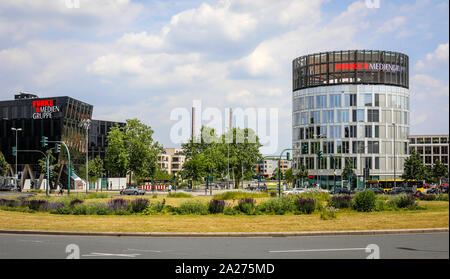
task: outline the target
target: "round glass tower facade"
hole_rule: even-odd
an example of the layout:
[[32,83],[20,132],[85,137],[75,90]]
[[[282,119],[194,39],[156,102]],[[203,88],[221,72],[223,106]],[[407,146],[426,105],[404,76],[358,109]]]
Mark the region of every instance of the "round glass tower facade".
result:
[[352,180],[352,187],[360,187],[364,185],[364,174],[369,175],[366,179],[399,179],[403,171],[403,163],[408,154],[409,114],[409,59],[407,55],[396,52],[373,50],[353,50],[351,51],[336,51],[307,55],[297,58],[293,62],[293,149],[293,169],[295,174],[303,164],[308,170],[310,183],[318,183],[325,188],[342,185],[348,176],[342,172],[346,164],[351,164],[357,178]]

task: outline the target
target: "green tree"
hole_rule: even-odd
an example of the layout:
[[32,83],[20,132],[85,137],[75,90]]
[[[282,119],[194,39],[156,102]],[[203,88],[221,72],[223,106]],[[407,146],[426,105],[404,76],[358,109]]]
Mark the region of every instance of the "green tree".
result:
[[426,180],[429,176],[429,174],[426,168],[420,155],[420,154],[413,150],[410,155],[408,159],[407,157],[404,162],[404,169],[402,177],[404,179],[421,181]]
[[9,165],[6,160],[2,152],[0,150],[0,176],[6,176],[7,172],[9,168]]
[[308,171],[305,165],[303,164],[302,164],[299,169],[297,173],[296,174],[296,178],[301,180],[301,184],[303,187],[303,183],[304,179],[308,178]]
[[436,160],[434,165],[432,169],[432,176],[436,181],[437,182],[441,183],[442,178],[444,178],[448,176],[448,171],[447,167],[438,160]]
[[[49,181],[50,189],[55,189],[59,173],[60,167],[61,169],[61,164],[57,162],[57,158],[53,155],[53,149],[49,149],[45,152],[49,159],[49,165],[50,171],[49,169],[49,174],[51,177]],[[47,158],[43,157],[42,158],[38,160],[38,164],[40,167],[40,174],[47,178],[46,159]]]
[[128,174],[130,178],[129,184],[131,181],[131,177],[133,174],[138,182],[146,178],[151,178],[158,166],[157,161],[157,156],[163,149],[158,142],[154,141],[152,136],[154,132],[151,127],[142,123],[137,119],[131,119],[126,121],[126,125],[122,127],[116,126],[111,128],[107,138],[108,145],[105,158],[106,168],[113,175],[121,175]]
[[153,173],[152,179],[155,180],[173,180],[173,175],[170,174],[165,170],[158,167],[154,174]]
[[[98,181],[104,171],[103,164],[103,162],[99,155],[95,157],[95,158],[88,161],[88,175],[89,181],[90,183],[94,183]],[[86,164],[84,164],[79,167],[78,172],[79,177],[85,180],[86,180]]]
[[202,180],[207,175],[213,172],[215,179],[223,179],[227,176],[228,155],[229,153],[229,164],[231,177],[235,176],[235,185],[238,189],[240,181],[244,177],[252,177],[254,164],[263,158],[258,149],[262,146],[253,130],[235,128],[222,135],[218,136],[213,129],[206,127],[202,127],[200,135],[186,143],[182,145],[184,155],[186,155],[186,161],[183,166],[183,177],[198,181]]
[[289,168],[284,174],[284,180],[288,182],[288,183],[292,183],[293,179],[293,173],[292,168]]

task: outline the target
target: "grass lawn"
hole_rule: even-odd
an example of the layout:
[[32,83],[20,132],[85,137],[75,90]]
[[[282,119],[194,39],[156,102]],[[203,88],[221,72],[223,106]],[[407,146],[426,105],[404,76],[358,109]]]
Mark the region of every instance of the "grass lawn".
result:
[[[353,211],[339,211],[337,219],[325,221],[320,219],[320,215],[316,212],[311,215],[292,215],[276,216],[272,215],[248,216],[226,216],[221,214],[201,216],[187,215],[156,215],[146,216],[138,215],[116,216],[86,216],[58,215],[46,213],[26,213],[0,210],[0,229],[51,230],[129,232],[282,232],[315,231],[361,230],[384,229],[436,228],[449,227],[449,203],[436,201],[420,201],[419,204],[426,207],[426,210],[408,211],[404,210],[364,213],[360,213]],[[178,205],[184,199],[168,198],[166,204]]]

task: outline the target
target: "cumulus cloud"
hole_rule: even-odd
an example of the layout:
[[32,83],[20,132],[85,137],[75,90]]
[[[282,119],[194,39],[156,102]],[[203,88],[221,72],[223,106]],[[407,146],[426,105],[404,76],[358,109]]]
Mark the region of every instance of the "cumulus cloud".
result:
[[440,44],[432,53],[428,53],[425,58],[424,60],[419,60],[415,66],[415,70],[420,71],[436,69],[436,68],[444,66],[448,67],[449,59],[449,43],[445,43],[447,44]]

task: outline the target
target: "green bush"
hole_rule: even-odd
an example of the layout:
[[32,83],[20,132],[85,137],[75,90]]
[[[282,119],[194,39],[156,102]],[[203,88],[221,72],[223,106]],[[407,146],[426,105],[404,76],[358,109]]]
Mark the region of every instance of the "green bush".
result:
[[337,209],[331,206],[327,206],[329,207],[325,207],[321,210],[320,217],[323,220],[329,220],[336,219],[337,217]]
[[85,199],[98,199],[107,198],[110,196],[106,193],[88,193],[87,195],[81,196]]
[[240,199],[237,206],[239,210],[243,213],[250,215],[255,213],[255,200],[252,198],[246,198],[244,199]]
[[376,206],[376,195],[373,191],[370,190],[366,191],[359,192],[355,195],[353,204],[353,208],[358,211],[361,212],[369,212],[375,210]]
[[224,209],[223,214],[226,215],[237,215],[241,212],[235,208],[230,206],[225,206]]
[[156,202],[148,204],[146,208],[142,211],[142,214],[147,215],[157,214],[163,211],[163,210],[165,206],[165,200],[164,198],[163,202]]
[[177,213],[183,215],[187,215],[191,214],[198,215],[207,215],[208,213],[208,207],[203,203],[199,201],[189,201],[191,200],[184,202],[177,208]]
[[209,213],[214,214],[223,213],[223,211],[225,207],[225,202],[222,200],[217,200],[211,199],[208,205],[208,209]]
[[352,204],[352,197],[349,195],[336,195],[332,197],[328,205],[334,208],[343,209],[350,208]]
[[313,199],[309,198],[305,198],[299,197],[296,201],[295,203],[297,211],[304,214],[312,214],[316,208],[316,204],[317,202]]
[[294,204],[292,203],[290,199],[286,198],[282,198],[278,199],[271,199],[267,201],[263,202],[257,206],[258,211],[262,213],[268,214],[283,215],[287,213],[292,212],[295,208]]
[[449,199],[449,195],[448,194],[444,194],[440,193],[442,194],[438,194],[436,198],[437,201],[447,201],[448,203]]
[[266,193],[253,193],[238,191],[229,191],[221,194],[217,194],[213,196],[213,199],[220,200],[234,200],[250,198],[261,198],[268,197],[268,194]]
[[419,197],[420,200],[428,201],[432,201],[436,200],[437,196],[433,194],[426,194],[424,195]]
[[414,196],[402,194],[397,196],[390,201],[392,203],[398,208],[407,208],[412,209],[417,208],[418,204]]
[[188,194],[180,192],[178,193],[172,193],[167,195],[167,197],[174,198],[190,198],[194,197],[190,194]]
[[72,210],[72,214],[77,215],[86,215],[87,213],[87,209],[85,205],[80,203],[81,204],[76,204],[74,205]]

